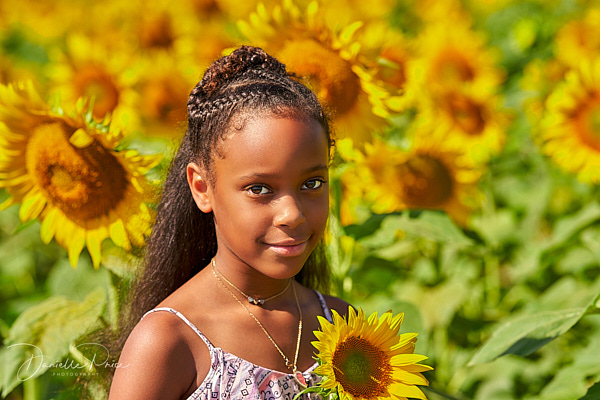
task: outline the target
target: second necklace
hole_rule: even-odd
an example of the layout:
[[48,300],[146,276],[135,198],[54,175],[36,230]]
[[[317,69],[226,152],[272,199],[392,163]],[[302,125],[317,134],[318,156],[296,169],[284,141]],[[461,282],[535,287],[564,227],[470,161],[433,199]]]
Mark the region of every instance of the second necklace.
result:
[[225,277],[216,267],[215,261],[216,260],[212,259],[211,263],[214,270],[216,270],[220,277],[238,292],[243,296],[247,298],[249,303],[259,306],[263,306],[265,302],[274,299],[278,297],[287,291],[291,283],[292,279],[288,279],[286,286],[280,291],[273,295],[267,298],[263,299],[254,298],[253,296],[248,295],[245,293]]
[[[263,325],[253,313],[248,308],[225,284],[221,279],[220,276],[225,278],[216,267],[216,263],[213,257],[211,264],[213,274],[218,281],[249,314],[259,326],[280,354],[284,360],[287,368],[291,370],[295,380],[301,387],[306,387],[304,379],[301,372],[298,370],[297,363],[301,341],[302,329],[302,312],[294,285],[292,283],[292,289],[298,311],[299,317],[298,332],[295,353],[293,362],[286,356],[271,336]],[[291,279],[290,279],[285,289],[290,285]],[[235,288],[233,284],[230,285]],[[238,289],[239,292],[243,293]]]

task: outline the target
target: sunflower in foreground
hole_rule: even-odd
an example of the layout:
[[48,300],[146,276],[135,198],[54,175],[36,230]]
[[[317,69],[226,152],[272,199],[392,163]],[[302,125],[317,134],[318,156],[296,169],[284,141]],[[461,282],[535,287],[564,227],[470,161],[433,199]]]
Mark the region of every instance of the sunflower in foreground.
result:
[[82,249],[87,247],[96,268],[101,264],[101,243],[108,237],[118,246],[128,251],[133,247],[142,247],[151,225],[152,214],[146,203],[150,201],[152,189],[145,176],[149,169],[156,165],[160,158],[156,156],[142,156],[133,150],[116,150],[124,135],[110,127],[108,120],[99,124],[81,100],[73,116],[67,116],[60,108],[52,109],[37,95],[32,83],[0,86],[0,188],[5,188],[11,196],[0,206],[0,210],[16,203],[21,203],[19,215],[23,222],[39,219],[41,223],[41,239],[48,244],[52,238],[67,249],[71,265],[75,267]]
[[548,155],[560,166],[569,171],[577,174],[578,178],[583,182],[596,184],[600,183],[600,58],[593,61],[584,61],[578,69],[569,71],[564,82],[558,85],[547,100],[545,113],[541,123],[540,138],[543,142],[543,150]]
[[414,353],[417,333],[398,334],[405,314],[401,313],[395,316],[389,311],[378,317],[376,312],[366,318],[362,309],[356,311],[350,306],[348,316],[343,318],[333,310],[333,324],[319,316],[321,330],[314,332],[317,339],[313,344],[318,352],[317,357],[320,365],[314,372],[324,377],[319,386],[305,390],[319,393],[325,398],[336,393],[340,400],[379,399],[405,399],[409,398],[426,399],[425,395],[417,385],[429,385],[429,381],[421,374],[434,368],[419,363],[428,357]]

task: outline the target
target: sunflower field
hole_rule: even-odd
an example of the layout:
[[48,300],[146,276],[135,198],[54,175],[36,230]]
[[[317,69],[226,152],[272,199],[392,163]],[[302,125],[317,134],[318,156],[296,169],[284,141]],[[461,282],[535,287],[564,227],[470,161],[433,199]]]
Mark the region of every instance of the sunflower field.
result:
[[106,398],[109,384],[93,379],[103,369],[116,368],[115,359],[91,339],[98,330],[119,330],[118,317],[151,229],[162,179],[185,128],[187,96],[211,61],[243,44],[259,45],[308,82],[332,114],[337,146],[330,174],[332,208],[329,223],[328,252],[335,275],[333,293],[367,312],[405,312],[401,331],[419,332],[416,349],[434,370],[423,372],[430,384],[421,388],[429,400],[506,399],[555,400],[600,399],[600,42],[600,1],[588,0],[267,0],[262,2],[225,0],[90,1],[76,0],[4,0],[0,2],[0,318],[0,397],[12,400]]

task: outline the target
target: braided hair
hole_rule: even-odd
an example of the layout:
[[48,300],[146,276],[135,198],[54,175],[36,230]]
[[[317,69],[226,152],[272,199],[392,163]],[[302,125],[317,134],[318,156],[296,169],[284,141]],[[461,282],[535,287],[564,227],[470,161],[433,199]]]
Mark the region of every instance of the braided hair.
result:
[[[212,212],[205,214],[198,209],[189,190],[186,174],[186,166],[191,162],[197,162],[209,174],[208,181],[215,178],[210,174],[213,158],[217,153],[219,143],[230,130],[235,117],[248,113],[265,113],[284,117],[311,118],[320,123],[331,146],[332,142],[327,116],[314,93],[287,72],[283,64],[257,47],[242,46],[229,55],[213,62],[200,81],[191,92],[188,103],[188,127],[165,181],[164,189],[157,213],[157,219],[147,246],[143,273],[132,293],[132,321],[137,321],[142,314],[155,306],[208,264],[217,251],[215,228]],[[323,292],[329,292],[329,269],[321,243],[313,252],[296,278],[300,283]]]

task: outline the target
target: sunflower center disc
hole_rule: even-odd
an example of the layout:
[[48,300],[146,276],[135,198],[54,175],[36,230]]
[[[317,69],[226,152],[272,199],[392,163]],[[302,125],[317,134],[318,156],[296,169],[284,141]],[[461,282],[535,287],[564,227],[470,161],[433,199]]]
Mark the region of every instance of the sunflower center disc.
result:
[[350,111],[358,99],[360,88],[360,81],[357,75],[352,71],[350,63],[342,58],[336,53],[323,47],[318,43],[312,40],[299,40],[288,43],[282,50],[279,56],[284,63],[289,66],[290,70],[302,77],[308,78],[313,90],[330,106],[334,108],[337,115],[343,115]]
[[155,18],[150,18],[142,24],[139,35],[140,35],[141,43],[144,48],[162,48],[167,49],[173,47],[174,37],[171,20],[166,14],[162,14],[154,17]]
[[474,78],[474,73],[472,67],[462,55],[458,54],[454,51],[448,51],[440,55],[437,65],[437,71],[435,71],[435,75],[440,82],[450,84],[467,81],[472,81]]
[[455,123],[459,126],[462,131],[469,135],[474,136],[482,134],[485,128],[485,120],[483,116],[481,106],[469,99],[463,96],[458,96],[450,96],[448,100],[448,106]]
[[402,197],[408,206],[427,208],[432,208],[440,206],[451,197],[453,189],[453,180],[447,168],[438,160],[426,155],[417,155],[405,163],[398,166],[397,171],[402,183],[401,189],[402,193]]
[[102,68],[98,66],[90,64],[82,68],[77,74],[74,79],[74,85],[77,91],[77,96],[89,99],[93,99],[94,103],[93,115],[97,118],[102,119],[108,113],[112,112],[117,106],[119,102],[119,91],[112,77]]
[[598,99],[585,109],[582,111],[582,115],[585,121],[588,125],[577,130],[580,134],[581,139],[589,146],[598,151],[600,151],[600,99]]
[[384,392],[391,380],[391,366],[388,357],[385,356],[384,352],[365,339],[354,337],[349,337],[337,347],[333,355],[332,362],[334,369],[335,378],[347,392],[358,398],[370,398]]
[[26,164],[29,172],[38,188],[45,193],[51,203],[60,209],[72,219],[82,223],[109,213],[123,198],[128,186],[127,174],[124,168],[110,151],[94,140],[85,148],[79,148],[69,143],[69,137],[77,130],[59,120],[41,124],[34,128],[26,153]]

